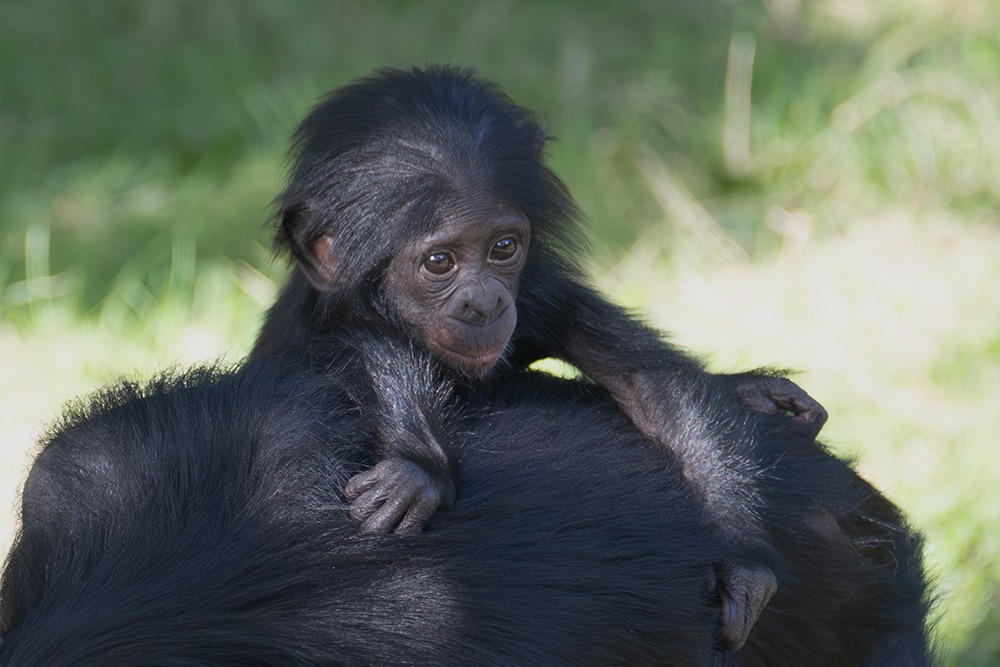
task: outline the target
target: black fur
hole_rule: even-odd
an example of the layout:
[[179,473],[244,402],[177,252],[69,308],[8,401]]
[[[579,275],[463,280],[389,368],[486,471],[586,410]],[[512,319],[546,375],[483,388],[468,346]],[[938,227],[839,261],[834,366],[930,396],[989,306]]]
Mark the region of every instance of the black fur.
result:
[[[604,397],[585,386],[526,372],[470,398],[461,463],[465,476],[456,508],[433,519],[427,533],[412,537],[358,535],[337,489],[368,460],[357,444],[370,427],[337,380],[288,373],[261,361],[236,373],[196,372],[144,388],[120,385],[72,411],[49,435],[24,487],[21,531],[9,557],[0,591],[0,664],[21,667],[253,665],[693,665],[724,661],[713,650],[719,619],[712,567],[729,556],[671,457],[652,452]],[[731,445],[770,471],[760,482],[768,534],[783,556],[778,593],[764,612],[742,653],[744,665],[926,665],[924,588],[917,540],[888,502],[840,462],[806,439],[789,437],[779,417],[760,416]]]
[[[344,363],[366,371],[355,375],[357,391],[371,390],[363,406],[374,415],[372,446],[378,460],[405,463],[384,473],[377,468],[365,476],[369,496],[355,499],[354,511],[360,522],[379,508],[417,507],[407,517],[426,516],[453,502],[458,474],[452,414],[463,412],[464,393],[482,380],[457,376],[443,363],[435,373],[409,374],[411,352],[418,356],[434,342],[388,302],[390,264],[403,248],[446,224],[484,225],[468,211],[515,210],[530,223],[530,242],[516,300],[517,322],[506,358],[491,371],[501,384],[505,373],[519,374],[537,359],[552,356],[573,364],[607,392],[648,440],[678,457],[713,523],[745,564],[752,563],[763,584],[735,590],[726,583],[727,568],[720,569],[727,602],[744,608],[747,629],[770,594],[768,572],[780,562],[759,519],[761,468],[725,443],[741,384],[776,387],[768,375],[715,376],[648,327],[589,287],[578,265],[583,246],[579,212],[562,183],[541,156],[547,135],[529,112],[469,70],[433,66],[425,69],[384,70],[334,91],[305,117],[294,135],[290,181],[278,198],[278,244],[291,252],[298,265],[266,319],[252,357],[307,349],[317,337],[326,336]],[[789,432],[804,422],[814,436],[826,417],[821,407],[790,382],[785,383],[795,406],[810,406],[782,423]],[[312,361],[302,352],[295,367],[312,370]],[[379,518],[374,529],[392,530],[395,522]],[[416,474],[412,483],[399,483],[401,469]],[[764,409],[772,408],[773,392],[762,391]],[[420,303],[421,314],[438,306]],[[736,581],[751,581],[748,569]],[[404,520],[408,531],[420,522]]]

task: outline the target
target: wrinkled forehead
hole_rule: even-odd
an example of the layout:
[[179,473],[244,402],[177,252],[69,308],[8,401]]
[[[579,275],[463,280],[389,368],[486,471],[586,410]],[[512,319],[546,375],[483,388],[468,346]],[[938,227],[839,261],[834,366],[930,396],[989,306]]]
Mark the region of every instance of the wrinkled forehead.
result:
[[424,239],[433,242],[453,241],[460,238],[477,236],[480,232],[489,235],[494,235],[500,232],[515,232],[525,237],[531,229],[526,217],[518,211],[502,202],[494,200],[476,201],[464,201],[450,208],[440,217],[440,221]]

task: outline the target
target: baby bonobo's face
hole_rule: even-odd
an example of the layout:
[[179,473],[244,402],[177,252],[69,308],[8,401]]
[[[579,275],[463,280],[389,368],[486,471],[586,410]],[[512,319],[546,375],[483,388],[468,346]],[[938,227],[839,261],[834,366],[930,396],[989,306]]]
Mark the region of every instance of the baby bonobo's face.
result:
[[430,234],[406,245],[391,261],[385,284],[385,292],[390,305],[415,332],[420,342],[445,364],[464,374],[484,377],[500,360],[513,333],[517,321],[516,300],[520,274],[527,257],[530,228],[524,216],[494,202],[483,205],[473,201],[452,208],[447,219]]

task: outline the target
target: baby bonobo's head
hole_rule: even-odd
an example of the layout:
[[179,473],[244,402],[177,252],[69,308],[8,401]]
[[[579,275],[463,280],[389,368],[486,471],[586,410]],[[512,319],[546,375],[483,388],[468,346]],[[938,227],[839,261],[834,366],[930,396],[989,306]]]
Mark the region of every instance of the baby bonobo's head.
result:
[[450,368],[478,378],[488,373],[503,358],[517,321],[516,301],[522,270],[530,263],[529,253],[554,254],[569,236],[576,210],[560,180],[543,164],[542,151],[547,137],[528,111],[514,104],[502,91],[465,69],[433,67],[409,70],[384,70],[334,91],[303,120],[295,134],[291,180],[278,199],[279,243],[290,248],[307,279],[332,309],[351,317],[379,318],[402,327]]

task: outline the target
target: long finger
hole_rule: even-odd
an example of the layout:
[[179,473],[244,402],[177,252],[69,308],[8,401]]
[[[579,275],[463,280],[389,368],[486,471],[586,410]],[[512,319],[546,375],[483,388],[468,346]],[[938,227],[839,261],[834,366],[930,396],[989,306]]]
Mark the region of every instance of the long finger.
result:
[[350,500],[354,500],[359,496],[373,487],[379,481],[379,476],[375,468],[373,468],[356,475],[349,480],[343,491],[346,498]]
[[355,521],[361,523],[367,520],[385,503],[390,493],[383,487],[379,486],[364,493],[359,496],[351,503],[350,510],[350,516]]
[[410,498],[404,495],[396,494],[387,499],[377,510],[361,523],[360,531],[364,533],[375,533],[388,532],[394,528],[407,511],[410,505]]
[[422,501],[412,504],[395,531],[399,535],[412,535],[419,534],[423,529],[426,524],[434,514],[437,508],[437,503],[428,501]]

